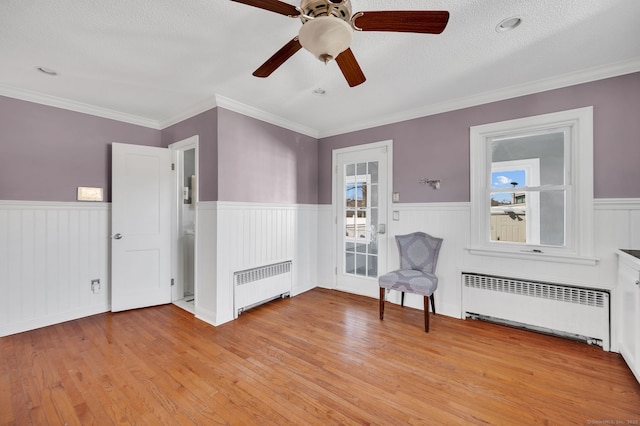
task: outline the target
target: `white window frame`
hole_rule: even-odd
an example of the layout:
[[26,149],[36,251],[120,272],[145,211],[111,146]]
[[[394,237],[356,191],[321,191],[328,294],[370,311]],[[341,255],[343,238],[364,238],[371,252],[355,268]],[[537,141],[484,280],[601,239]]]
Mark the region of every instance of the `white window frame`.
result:
[[[470,172],[471,230],[469,250],[471,254],[594,265],[598,261],[593,254],[593,106],[470,127]],[[490,241],[490,200],[488,195],[491,189],[491,141],[498,138],[516,137],[526,134],[536,133],[559,128],[569,128],[566,155],[570,156],[569,178],[566,192],[565,209],[567,216],[565,223],[565,247],[514,244]]]

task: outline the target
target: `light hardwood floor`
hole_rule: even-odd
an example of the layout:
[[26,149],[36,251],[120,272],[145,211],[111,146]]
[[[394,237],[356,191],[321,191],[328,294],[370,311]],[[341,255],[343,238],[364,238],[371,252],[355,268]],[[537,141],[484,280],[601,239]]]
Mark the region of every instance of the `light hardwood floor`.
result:
[[378,320],[378,300],[317,288],[291,299],[275,301],[246,312],[236,321],[214,328],[173,305],[98,315],[0,339],[0,424],[5,425],[213,424],[318,424],[487,424],[510,425],[541,424],[640,424],[640,387],[620,356],[585,344],[482,322],[432,315],[430,334],[424,333],[422,311],[387,304],[384,321]]

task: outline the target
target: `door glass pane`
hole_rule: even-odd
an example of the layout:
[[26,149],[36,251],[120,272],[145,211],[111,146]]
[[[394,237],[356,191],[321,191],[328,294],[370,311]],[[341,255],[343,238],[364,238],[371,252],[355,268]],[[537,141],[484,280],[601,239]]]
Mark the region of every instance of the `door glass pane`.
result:
[[366,255],[360,254],[356,254],[356,275],[366,276],[367,275],[366,266]]
[[367,239],[367,220],[366,211],[362,210],[358,210],[356,220],[356,237],[360,239]]
[[356,223],[355,218],[356,220],[356,214],[355,210],[346,210],[345,213],[345,235],[348,237],[355,237],[356,235]]
[[346,252],[345,255],[345,272],[349,274],[354,274],[355,272],[355,255],[354,253]]
[[358,207],[361,208],[366,208],[369,197],[368,194],[368,187],[369,186],[364,183],[360,183],[357,185]]
[[374,278],[377,277],[377,256],[369,255],[367,259],[368,261],[367,271],[367,275]]
[[343,171],[345,184],[344,197],[344,245],[345,273],[365,277],[377,277],[377,249],[378,205],[378,162],[362,162],[358,163],[346,164]]
[[369,243],[367,252],[370,254],[378,254],[378,245],[377,240],[375,240]]
[[371,178],[371,183],[373,184],[377,184],[378,182],[378,163],[376,162],[369,162],[368,165],[368,172]]
[[370,185],[371,189],[370,199],[371,201],[371,208],[378,207],[378,185]]

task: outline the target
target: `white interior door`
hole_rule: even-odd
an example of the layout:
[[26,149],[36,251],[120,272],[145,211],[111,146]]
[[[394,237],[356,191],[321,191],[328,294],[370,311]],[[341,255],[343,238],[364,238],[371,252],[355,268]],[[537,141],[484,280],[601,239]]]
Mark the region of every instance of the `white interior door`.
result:
[[112,152],[112,243],[111,248],[112,270],[111,276],[112,304],[112,311],[118,311],[168,303],[171,303],[171,175],[171,150],[162,148],[113,143]]
[[335,150],[334,155],[335,174],[334,187],[334,202],[336,213],[336,288],[343,291],[375,297],[379,294],[377,278],[380,273],[386,272],[387,247],[387,227],[389,172],[389,160],[391,141],[342,150]]

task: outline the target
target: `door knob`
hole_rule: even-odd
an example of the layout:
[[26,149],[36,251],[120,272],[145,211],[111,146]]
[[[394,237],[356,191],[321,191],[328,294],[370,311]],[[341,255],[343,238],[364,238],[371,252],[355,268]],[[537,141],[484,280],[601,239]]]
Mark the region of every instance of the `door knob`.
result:
[[118,233],[114,235],[113,238],[118,240],[122,238],[123,236],[119,233]]

